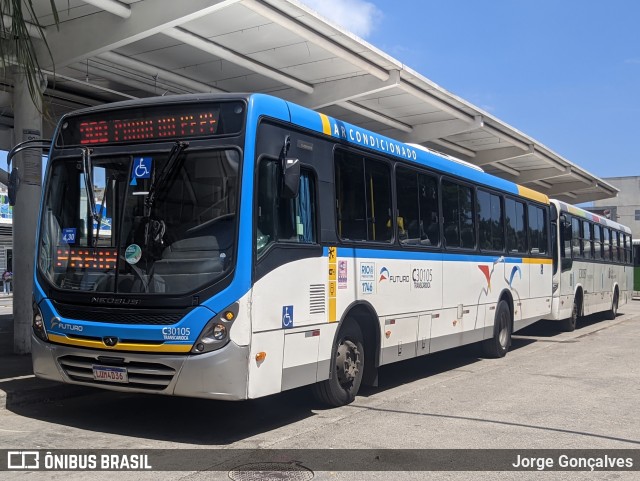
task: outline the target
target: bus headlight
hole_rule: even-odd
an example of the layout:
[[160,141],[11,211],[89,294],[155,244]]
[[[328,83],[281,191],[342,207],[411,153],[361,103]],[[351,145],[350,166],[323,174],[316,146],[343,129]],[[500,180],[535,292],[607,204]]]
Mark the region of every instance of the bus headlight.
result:
[[195,342],[191,352],[197,354],[213,351],[219,349],[224,346],[229,342],[229,333],[233,323],[238,315],[239,308],[239,304],[236,302],[219,313],[207,323]]
[[33,308],[33,314],[32,327],[35,335],[40,339],[44,341],[48,341],[48,338],[44,324],[44,319],[42,314],[37,304],[34,301]]

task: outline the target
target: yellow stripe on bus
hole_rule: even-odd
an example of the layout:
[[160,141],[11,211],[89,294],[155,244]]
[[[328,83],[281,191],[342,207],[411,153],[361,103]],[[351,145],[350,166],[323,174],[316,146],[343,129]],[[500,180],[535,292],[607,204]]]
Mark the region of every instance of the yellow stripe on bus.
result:
[[546,204],[549,204],[549,199],[547,195],[541,193],[529,188],[519,185],[517,186],[520,195],[527,198]]
[[534,258],[523,258],[523,263],[526,264],[552,264],[552,259]]
[[327,135],[331,135],[331,128],[329,119],[327,115],[320,113],[319,113],[322,123],[322,129],[323,133]]
[[191,345],[175,344],[164,344],[156,345],[132,343],[119,343],[114,346],[106,346],[102,341],[85,339],[76,339],[54,334],[48,334],[49,340],[57,343],[82,347],[105,350],[126,351],[151,352],[160,352],[164,353],[169,352],[189,352],[191,349]]

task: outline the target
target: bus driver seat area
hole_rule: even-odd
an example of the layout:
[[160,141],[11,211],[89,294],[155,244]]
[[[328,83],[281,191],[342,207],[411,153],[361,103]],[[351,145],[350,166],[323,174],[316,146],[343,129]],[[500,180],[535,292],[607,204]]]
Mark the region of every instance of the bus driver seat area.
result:
[[197,286],[205,284],[210,279],[218,276],[224,271],[225,267],[226,254],[221,250],[216,236],[202,236],[177,240],[163,250],[162,257],[154,263],[151,275],[151,289],[155,292],[186,292]]

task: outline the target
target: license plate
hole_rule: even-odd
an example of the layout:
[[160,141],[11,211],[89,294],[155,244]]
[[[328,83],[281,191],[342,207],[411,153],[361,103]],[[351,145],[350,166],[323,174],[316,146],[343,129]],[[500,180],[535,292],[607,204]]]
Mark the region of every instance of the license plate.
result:
[[97,381],[109,382],[122,383],[128,383],[128,374],[126,368],[108,366],[94,365],[92,366],[94,379]]

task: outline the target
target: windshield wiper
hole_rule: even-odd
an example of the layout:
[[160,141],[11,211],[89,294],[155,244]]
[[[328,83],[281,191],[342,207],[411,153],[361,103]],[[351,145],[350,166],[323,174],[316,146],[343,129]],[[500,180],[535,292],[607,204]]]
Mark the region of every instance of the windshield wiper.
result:
[[172,149],[169,154],[167,161],[164,167],[160,172],[159,175],[154,177],[149,188],[148,194],[145,200],[145,217],[150,217],[151,209],[154,204],[157,190],[165,183],[178,165],[179,160],[183,151],[189,146],[189,142],[176,141]]
[[[92,222],[98,220],[98,215],[96,211],[96,207],[94,189],[92,178],[91,179],[92,169],[91,156],[92,150],[87,147],[81,148],[82,158],[82,167],[85,179],[85,187],[87,194],[89,207],[91,212],[91,218]],[[86,231],[93,231],[93,225],[91,228]]]

